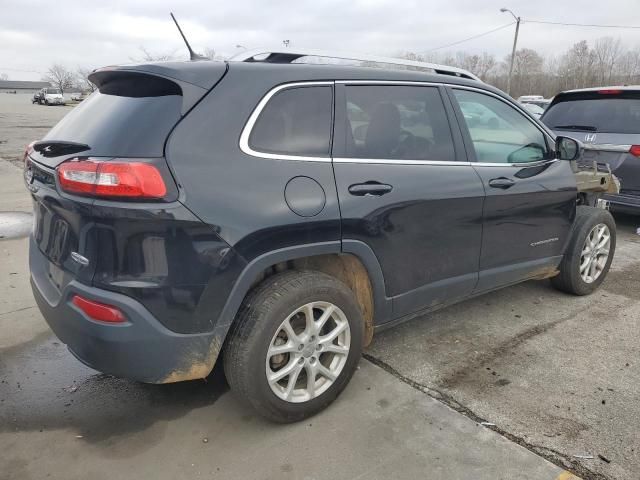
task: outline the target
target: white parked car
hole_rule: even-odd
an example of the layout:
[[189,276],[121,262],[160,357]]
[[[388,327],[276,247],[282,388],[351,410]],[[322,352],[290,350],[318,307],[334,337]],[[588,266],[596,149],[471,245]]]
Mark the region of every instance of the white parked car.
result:
[[541,95],[524,95],[519,97],[518,97],[517,101],[520,102],[527,102],[531,101],[544,100],[544,97]]
[[56,88],[48,88],[43,89],[43,93],[40,101],[46,105],[65,105],[65,100],[60,89]]
[[521,102],[522,106],[530,113],[536,118],[540,118],[543,113],[544,113],[545,109],[538,105],[533,103],[525,103]]

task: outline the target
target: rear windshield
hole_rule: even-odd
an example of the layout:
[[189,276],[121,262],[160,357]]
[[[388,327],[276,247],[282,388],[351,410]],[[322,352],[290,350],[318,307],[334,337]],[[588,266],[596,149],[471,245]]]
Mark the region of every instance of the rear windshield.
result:
[[640,133],[640,98],[604,98],[593,99],[580,99],[561,101],[551,106],[542,117],[543,122],[549,127],[556,130],[578,130],[611,133],[634,134]]
[[181,117],[182,95],[142,96],[127,96],[107,94],[96,91],[70,112],[45,136],[43,140],[54,140],[75,142],[91,146],[88,154],[96,156],[139,156],[158,157],[163,155],[164,143],[172,128]]

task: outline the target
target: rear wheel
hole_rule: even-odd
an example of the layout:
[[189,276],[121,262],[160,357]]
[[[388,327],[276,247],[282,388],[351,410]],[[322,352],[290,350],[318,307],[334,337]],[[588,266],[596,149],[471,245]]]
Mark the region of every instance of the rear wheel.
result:
[[614,219],[608,211],[587,206],[578,206],[573,234],[560,267],[560,274],[552,279],[552,284],[560,290],[577,295],[587,295],[596,290],[604,280],[609,270],[614,255],[616,243],[616,227]]
[[246,298],[232,330],[224,354],[225,373],[232,390],[264,416],[274,421],[284,423],[299,421],[320,411],[329,405],[347,385],[355,370],[362,352],[363,332],[362,315],[355,299],[348,287],[338,280],[323,273],[307,271],[290,271],[269,278]]

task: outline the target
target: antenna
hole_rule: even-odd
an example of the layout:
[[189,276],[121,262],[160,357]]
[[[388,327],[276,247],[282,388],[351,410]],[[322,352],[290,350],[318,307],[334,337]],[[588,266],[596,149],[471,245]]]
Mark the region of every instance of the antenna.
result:
[[189,43],[173,13],[170,12],[170,15],[179,31],[179,32],[183,39],[189,52],[191,61],[204,60],[211,60],[204,56],[198,54],[194,52]]

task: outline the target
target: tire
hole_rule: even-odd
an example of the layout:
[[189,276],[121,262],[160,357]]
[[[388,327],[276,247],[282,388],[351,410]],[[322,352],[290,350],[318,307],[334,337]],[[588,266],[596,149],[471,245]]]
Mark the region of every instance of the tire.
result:
[[[232,328],[225,346],[223,359],[225,374],[232,391],[261,415],[274,422],[285,423],[300,421],[317,413],[333,402],[349,382],[361,357],[363,340],[363,323],[362,314],[351,290],[339,280],[320,272],[310,271],[287,271],[269,278],[252,291],[245,299]],[[315,323],[319,321],[322,314],[330,310],[324,327],[314,335],[305,313],[311,303]],[[277,381],[269,382],[267,375],[282,375],[287,369],[292,372]],[[269,354],[271,348],[288,349],[287,353]],[[343,329],[336,338],[328,342],[329,334],[338,332]],[[314,376],[313,389],[309,388],[309,379]],[[333,379],[316,370],[332,373]],[[285,323],[290,327],[293,336],[287,333]]]
[[[552,285],[559,290],[576,295],[588,295],[597,289],[605,279],[614,256],[616,244],[616,227],[615,222],[611,214],[605,210],[588,206],[577,206],[577,213],[571,238],[560,266],[560,274],[551,279]],[[590,257],[594,260],[589,261],[589,253],[593,251],[592,243],[596,243],[597,251]],[[607,231],[609,235],[608,245],[604,244]],[[590,245],[586,245],[588,238]],[[604,246],[598,247],[598,243]],[[597,237],[602,234],[598,240]]]

